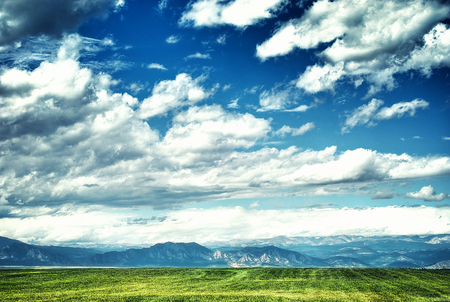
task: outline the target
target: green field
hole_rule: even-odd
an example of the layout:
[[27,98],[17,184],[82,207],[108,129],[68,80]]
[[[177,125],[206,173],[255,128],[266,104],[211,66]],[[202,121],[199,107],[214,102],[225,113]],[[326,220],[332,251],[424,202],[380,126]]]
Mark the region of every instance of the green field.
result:
[[0,301],[215,301],[450,301],[450,270],[377,269],[323,268],[251,268],[247,269],[219,268],[198,269],[186,268],[140,268],[136,269],[30,269],[0,270]]

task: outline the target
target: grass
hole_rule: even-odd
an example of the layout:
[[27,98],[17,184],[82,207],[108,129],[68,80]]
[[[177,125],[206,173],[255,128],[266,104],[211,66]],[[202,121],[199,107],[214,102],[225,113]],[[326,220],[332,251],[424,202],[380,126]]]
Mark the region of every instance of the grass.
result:
[[0,270],[0,296],[2,301],[212,301],[450,301],[450,270],[375,269],[333,268],[250,268],[246,269],[220,268],[131,268],[129,269],[34,269]]

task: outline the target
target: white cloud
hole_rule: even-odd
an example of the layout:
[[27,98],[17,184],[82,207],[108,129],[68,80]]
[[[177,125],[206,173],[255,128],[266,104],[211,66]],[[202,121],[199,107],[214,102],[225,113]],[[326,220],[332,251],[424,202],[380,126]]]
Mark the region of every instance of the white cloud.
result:
[[258,111],[284,110],[289,104],[293,103],[293,99],[292,99],[290,90],[288,89],[283,90],[279,91],[273,89],[270,91],[263,91],[259,97],[259,101],[261,108],[258,109]]
[[254,209],[259,208],[259,204],[257,200],[256,202],[252,203],[249,207],[250,209]]
[[166,43],[173,44],[174,44],[178,43],[181,39],[181,37],[173,35],[171,36],[170,36],[166,39]]
[[311,122],[307,123],[298,128],[292,128],[289,126],[285,125],[274,133],[276,136],[280,136],[284,137],[287,133],[291,133],[293,137],[294,136],[297,136],[302,135],[311,130],[315,128],[315,124]]
[[256,48],[256,55],[263,61],[273,57],[286,55],[297,48],[306,49],[316,48],[323,43],[333,43],[317,55],[324,63],[308,67],[304,74],[300,76],[297,86],[311,93],[328,90],[333,91],[335,85],[339,79],[347,79],[353,81],[357,87],[363,80],[371,84],[368,97],[384,87],[392,90],[395,86],[394,74],[411,70],[420,70],[427,75],[431,74],[431,69],[450,65],[447,54],[450,48],[449,39],[450,32],[445,25],[438,22],[449,17],[450,7],[442,2],[417,0],[405,2],[340,0],[331,2],[326,0],[319,0],[308,9],[301,18],[286,22],[267,40]]
[[227,108],[235,109],[239,108],[238,102],[239,100],[239,98],[236,99],[231,101],[227,106]]
[[223,45],[226,44],[226,38],[227,38],[226,34],[224,34],[220,36],[216,39],[216,42]]
[[[335,146],[318,151],[310,150],[266,148],[258,149],[257,143],[268,138],[272,130],[271,119],[258,118],[253,115],[230,112],[218,105],[195,107],[196,104],[214,92],[201,87],[201,78],[194,79],[186,74],[180,74],[174,79],[156,83],[151,94],[136,111],[139,100],[127,94],[114,93],[111,88],[115,82],[111,76],[81,66],[77,59],[82,41],[75,37],[63,41],[59,54],[53,61],[45,61],[33,70],[4,67],[0,74],[0,89],[5,92],[0,97],[3,106],[0,115],[0,150],[8,150],[1,155],[0,193],[2,206],[17,212],[27,208],[31,213],[34,206],[48,206],[54,211],[65,204],[79,205],[87,202],[111,207],[127,205],[135,206],[144,204],[156,208],[169,208],[195,201],[266,196],[335,194],[331,189],[349,193],[348,185],[354,188],[380,182],[450,175],[450,158],[445,156],[422,157],[381,153],[365,149],[348,150],[338,153]],[[172,111],[176,112],[165,133],[154,131],[144,119]],[[411,109],[390,108],[393,113],[384,116],[394,117],[410,114]],[[289,128],[289,133],[311,129],[311,125],[295,129]]]
[[[317,106],[317,102],[314,102],[310,105],[302,105],[289,109],[288,108],[296,104],[299,97],[298,92],[294,88],[292,84],[283,85],[278,83],[275,87],[270,90],[266,90],[259,94],[259,100],[260,108],[257,109],[258,112],[273,111],[298,112],[304,112],[313,107]],[[256,90],[253,91],[256,93]]]
[[406,198],[417,199],[427,201],[442,201],[450,197],[448,193],[444,193],[436,194],[435,189],[430,185],[422,187],[420,191],[416,192],[409,192],[406,194]]
[[366,105],[363,105],[355,109],[348,115],[343,127],[342,128],[342,133],[350,132],[348,130],[358,125],[376,126],[378,120],[384,120],[403,117],[406,114],[410,116],[414,116],[416,112],[416,109],[424,109],[428,108],[429,103],[423,100],[417,99],[410,102],[401,102],[394,104],[390,107],[385,107],[379,108],[385,103],[381,100],[373,99]]
[[137,115],[142,119],[150,118],[157,115],[164,115],[170,110],[186,106],[193,105],[202,100],[209,97],[210,93],[206,91],[199,84],[202,78],[193,79],[187,74],[183,73],[176,76],[175,80],[168,80],[157,83],[153,88],[151,96],[143,100]]
[[209,53],[203,54],[197,52],[197,53],[189,55],[185,57],[185,60],[190,59],[211,59],[211,57]]
[[259,119],[250,114],[239,114],[229,113],[216,104],[212,106],[192,107],[185,111],[174,117],[174,125],[169,130],[163,140],[156,146],[161,149],[159,152],[167,157],[167,160],[178,162],[184,165],[188,165],[205,161],[211,162],[211,158],[220,159],[225,154],[237,148],[243,148],[247,149],[253,146],[257,140],[264,138],[271,129],[269,120]]
[[301,126],[302,127],[292,129],[292,136],[297,136],[302,135],[311,130],[315,128],[315,124],[313,122],[309,122]]
[[429,103],[423,100],[416,99],[410,102],[403,102],[397,103],[389,107],[383,107],[376,115],[376,119],[382,120],[395,118],[399,118],[403,117],[403,115],[407,114],[410,116],[414,116],[416,112],[416,109],[425,109],[429,107]]
[[160,64],[156,63],[152,63],[148,65],[147,68],[152,69],[167,70],[167,68]]
[[280,129],[274,132],[274,135],[277,136],[285,137],[286,135],[287,134],[292,132],[292,128],[290,126],[284,125],[280,128]]
[[412,69],[420,69],[425,75],[430,76],[431,74],[431,69],[446,66],[450,66],[450,59],[448,55],[450,47],[450,29],[447,29],[446,25],[439,23],[428,33],[423,37],[424,45],[421,47],[416,47],[403,67],[404,71]]
[[449,141],[450,139],[450,137],[442,137],[443,140],[445,140]]
[[308,66],[306,70],[299,78],[296,87],[304,89],[308,93],[316,93],[322,91],[328,90],[334,92],[334,85],[345,73],[343,69],[343,64],[342,62],[332,66],[328,64],[321,66],[316,65],[312,66]]
[[[208,209],[196,208],[167,212],[159,220],[156,216],[151,217],[133,216],[116,211],[105,212],[100,208],[69,208],[60,210],[54,215],[46,215],[28,218],[4,218],[0,220],[0,235],[40,244],[51,245],[63,245],[74,242],[85,244],[110,244],[114,245],[139,244],[146,245],[169,241],[178,242],[197,242],[204,245],[210,242],[244,239],[260,239],[278,236],[330,236],[343,234],[369,236],[396,235],[441,234],[450,233],[450,212],[449,208],[391,206],[385,207],[370,207],[362,209],[348,208],[338,209],[334,208],[308,209],[262,210],[257,208],[258,203],[254,202],[248,210],[242,207],[217,207]],[[128,223],[139,218],[146,222],[140,224]]]
[[184,12],[179,22],[180,25],[185,26],[204,27],[202,26],[211,27],[222,25],[231,25],[242,28],[255,24],[262,20],[274,17],[273,13],[278,11],[284,7],[288,2],[285,0],[237,0],[231,1],[225,4],[222,4],[223,1],[215,0],[199,0],[188,5],[188,10]]
[[167,9],[168,4],[168,0],[160,0],[158,3],[158,9],[159,11],[163,11],[166,7]]

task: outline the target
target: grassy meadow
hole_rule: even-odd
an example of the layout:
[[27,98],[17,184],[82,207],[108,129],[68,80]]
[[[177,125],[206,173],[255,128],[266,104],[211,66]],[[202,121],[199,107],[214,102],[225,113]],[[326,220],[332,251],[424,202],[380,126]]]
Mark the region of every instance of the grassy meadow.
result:
[[243,269],[225,268],[155,268],[100,269],[85,268],[81,269],[28,269],[0,270],[0,301],[183,301],[450,301],[450,270],[377,269],[333,268],[247,268]]

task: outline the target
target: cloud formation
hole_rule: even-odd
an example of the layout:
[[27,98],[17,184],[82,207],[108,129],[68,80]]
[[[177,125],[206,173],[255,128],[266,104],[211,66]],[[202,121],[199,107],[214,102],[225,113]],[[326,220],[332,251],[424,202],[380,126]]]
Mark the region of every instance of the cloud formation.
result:
[[190,3],[178,23],[183,26],[206,27],[212,27],[222,25],[231,25],[239,28],[243,28],[257,23],[262,20],[274,17],[274,14],[285,6],[289,2],[285,0],[235,0],[225,3],[221,0],[198,0],[198,1]]
[[162,81],[154,85],[151,96],[143,100],[137,115],[143,119],[150,118],[154,116],[166,114],[168,111],[186,106],[194,105],[195,104],[210,96],[211,92],[206,91],[203,87],[198,84],[203,80],[202,76],[194,80],[189,74],[183,73],[176,76],[177,77],[173,80]]
[[211,59],[211,57],[209,53],[203,54],[202,54],[198,52],[197,53],[189,55],[185,57],[185,60],[192,59]]
[[42,216],[34,217],[19,216],[12,218],[4,218],[0,220],[0,235],[28,242],[49,245],[58,245],[74,243],[118,245],[137,244],[148,245],[166,241],[183,242],[195,241],[201,244],[212,242],[242,239],[260,239],[278,236],[314,236],[359,235],[366,236],[436,234],[444,234],[450,232],[450,212],[449,208],[391,206],[385,207],[370,207],[362,209],[352,208],[327,208],[268,210],[259,209],[257,201],[247,209],[240,207],[216,207],[208,209],[196,208],[172,211],[161,217],[143,217],[116,211],[102,212],[100,208],[75,207],[67,206],[54,213],[46,212],[46,209],[40,209]]
[[256,48],[256,55],[263,61],[273,57],[286,55],[296,49],[314,49],[325,43],[332,43],[317,55],[324,63],[308,67],[298,80],[297,86],[309,93],[316,93],[320,91],[333,90],[338,80],[345,78],[355,82],[365,80],[372,85],[367,95],[371,95],[383,88],[391,89],[395,87],[394,74],[411,70],[419,70],[428,76],[432,69],[442,66],[449,66],[448,52],[450,48],[448,40],[450,33],[446,26],[439,22],[449,17],[450,6],[442,1],[367,1],[345,0],[336,1],[320,0],[307,9],[302,17],[284,23],[271,37]]
[[400,118],[405,115],[414,116],[417,109],[428,109],[429,103],[423,100],[417,99],[410,102],[401,102],[394,104],[390,107],[385,107],[379,108],[385,103],[381,100],[373,99],[367,104],[359,107],[355,109],[348,115],[343,127],[342,128],[342,133],[347,133],[352,128],[359,125],[375,126],[378,121],[396,118]]
[[181,39],[181,37],[173,35],[171,36],[170,36],[166,39],[166,43],[173,44],[174,44],[178,43]]
[[416,192],[409,192],[406,194],[406,198],[423,200],[426,201],[442,201],[450,197],[448,193],[442,193],[438,194],[436,193],[434,188],[431,185],[422,187],[420,191]]
[[[203,78],[193,78],[184,72],[173,79],[157,82],[150,96],[141,102],[127,93],[114,93],[111,88],[116,83],[112,77],[103,73],[96,73],[78,62],[82,41],[78,35],[66,36],[55,59],[44,61],[34,70],[4,67],[0,73],[0,149],[2,153],[0,160],[0,204],[6,212],[43,206],[55,210],[67,204],[77,205],[86,203],[114,206],[146,205],[155,208],[172,208],[188,202],[221,199],[284,195],[322,195],[333,194],[330,187],[344,193],[350,184],[354,187],[386,181],[450,175],[450,158],[446,156],[425,157],[382,153],[367,149],[344,150],[340,152],[333,146],[320,150],[301,150],[296,147],[281,149],[264,147],[258,148],[258,142],[264,144],[272,132],[271,119],[259,118],[249,113],[229,112],[219,105],[198,106],[198,103],[214,93],[214,89],[207,90],[201,85]],[[384,108],[377,106],[368,121],[409,115],[423,103],[419,102]],[[145,120],[173,111],[164,134],[152,129]],[[314,128],[313,122],[298,128],[284,127],[284,134],[300,135]]]
[[260,108],[257,109],[258,112],[274,111],[297,112],[304,112],[313,107],[317,107],[317,102],[314,102],[309,105],[304,104],[296,107],[292,107],[297,105],[297,101],[300,97],[294,86],[290,84],[284,85],[278,84],[270,90],[263,91],[259,96],[259,100]]
[[61,37],[63,33],[77,28],[86,18],[95,17],[105,18],[111,10],[118,9],[125,4],[123,0],[93,0],[89,1],[71,0],[59,1],[61,0],[5,0],[0,3],[0,45],[9,44],[27,37],[32,36],[47,35],[57,37]]
[[167,70],[167,68],[160,64],[156,63],[152,63],[148,65],[147,68],[152,69]]
[[284,126],[275,132],[275,135],[278,135],[284,137],[287,133],[291,133],[293,137],[294,136],[297,136],[302,135],[311,130],[315,128],[315,124],[312,122],[308,122],[310,123],[307,123],[298,128],[292,128],[289,126],[284,125]]

